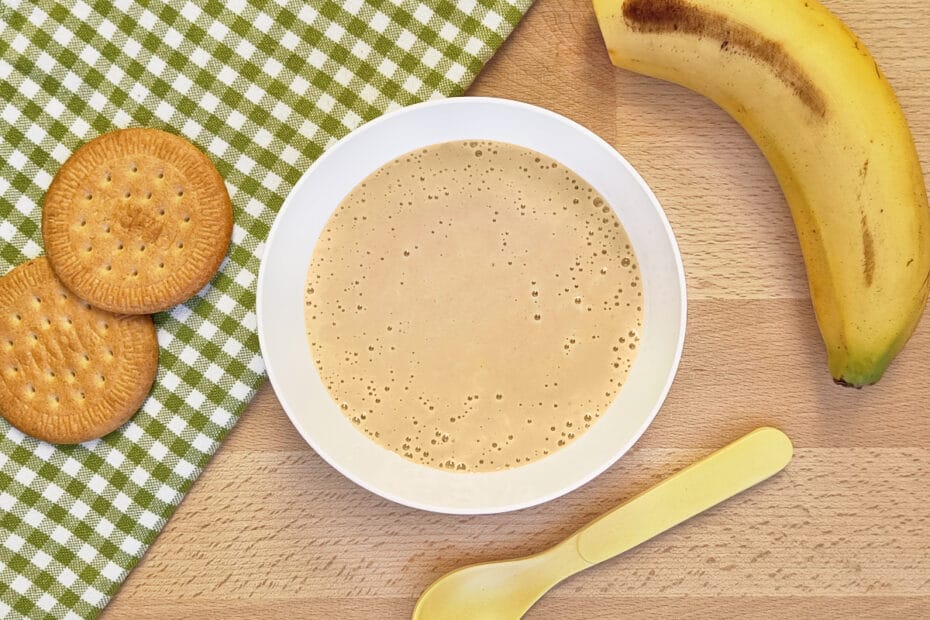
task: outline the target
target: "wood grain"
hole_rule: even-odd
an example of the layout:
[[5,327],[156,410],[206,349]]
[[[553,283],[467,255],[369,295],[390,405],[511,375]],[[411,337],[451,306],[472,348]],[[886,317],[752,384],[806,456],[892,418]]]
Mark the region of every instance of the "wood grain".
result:
[[[757,426],[767,424],[785,429],[797,446],[796,458],[783,474],[636,549],[567,581],[533,608],[527,618],[710,617],[930,617],[930,387],[924,373],[930,354],[929,318],[879,385],[857,392],[832,385],[811,309],[799,249],[783,196],[758,149],[731,119],[709,102],[678,87],[614,69],[608,62],[587,0],[540,0],[471,89],[472,94],[508,97],[542,105],[582,122],[616,146],[651,184],[667,212],[680,242],[689,285],[689,331],[681,370],[665,407],[632,452],[590,485],[544,506],[504,515],[461,518],[415,511],[384,501],[344,479],[305,446],[266,385],[152,548],[104,614],[103,618],[404,618],[421,590],[440,574],[466,563],[524,554],[542,549],[671,472]],[[828,0],[828,4],[865,40],[897,91],[912,127],[925,170],[930,170],[930,61],[930,10],[922,0]]]

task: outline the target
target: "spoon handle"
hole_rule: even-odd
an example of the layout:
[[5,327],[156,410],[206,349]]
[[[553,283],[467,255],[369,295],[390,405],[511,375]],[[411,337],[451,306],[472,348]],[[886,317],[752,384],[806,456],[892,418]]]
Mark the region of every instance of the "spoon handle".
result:
[[587,563],[596,564],[616,556],[774,475],[786,466],[792,457],[793,447],[788,437],[776,428],[763,427],[750,433],[682,470],[589,524],[573,536],[578,553]]

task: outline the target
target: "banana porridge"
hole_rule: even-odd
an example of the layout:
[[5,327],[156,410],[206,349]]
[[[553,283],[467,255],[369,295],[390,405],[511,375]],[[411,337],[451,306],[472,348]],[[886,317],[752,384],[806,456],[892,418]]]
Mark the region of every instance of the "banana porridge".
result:
[[437,144],[402,156],[378,169],[350,192],[330,218],[317,243],[308,272],[305,293],[305,322],[312,355],[327,390],[349,420],[372,440],[414,462],[454,471],[491,471],[520,466],[545,457],[572,442],[594,425],[617,395],[635,359],[642,326],[642,282],[631,243],[614,212],[588,183],[558,162],[526,148],[500,142],[470,141]]

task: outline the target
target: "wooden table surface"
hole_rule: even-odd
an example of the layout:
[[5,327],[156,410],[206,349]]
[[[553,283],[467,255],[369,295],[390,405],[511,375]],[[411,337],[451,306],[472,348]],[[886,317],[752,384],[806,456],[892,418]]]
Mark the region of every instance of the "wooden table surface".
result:
[[[527,618],[714,617],[930,617],[930,316],[879,385],[856,392],[831,383],[809,299],[803,265],[787,206],[767,164],[746,134],[715,105],[682,88],[611,68],[606,58],[588,0],[539,0],[469,92],[523,100],[555,110],[586,125],[614,145],[643,175],[663,204],[680,243],[689,287],[689,326],[681,368],[665,406],[633,450],[591,484],[549,504],[511,514],[465,517],[430,514],[395,505],[359,488],[329,467],[300,439],[266,384],[154,545],[106,611],[104,618],[407,618],[420,591],[438,576],[463,564],[525,554],[542,549],[684,465],[760,425],[782,428],[795,442],[796,458],[781,475],[632,551],[562,583],[527,614]],[[916,138],[925,171],[930,171],[930,9],[923,0],[826,0],[868,45],[897,91]]]

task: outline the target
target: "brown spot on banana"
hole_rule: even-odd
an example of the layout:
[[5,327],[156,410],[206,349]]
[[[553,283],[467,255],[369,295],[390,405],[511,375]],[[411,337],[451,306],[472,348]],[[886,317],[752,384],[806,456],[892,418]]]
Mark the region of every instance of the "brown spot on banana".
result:
[[874,240],[868,224],[867,216],[864,213],[860,221],[862,233],[863,253],[863,272],[867,286],[871,286],[873,281],[875,266],[875,259]]
[[734,53],[741,52],[767,66],[781,82],[791,89],[803,104],[819,117],[825,117],[827,112],[826,98],[800,65],[787,54],[782,44],[723,14],[692,5],[684,0],[625,0],[622,7],[623,18],[632,29],[641,32],[677,32],[719,40],[721,51]]
[[841,378],[834,378],[833,380],[835,384],[843,387],[852,388],[859,390],[864,386],[850,383]]
[[[866,183],[866,178],[868,173],[869,163],[870,160],[867,158],[864,162],[859,171],[860,183],[857,193],[857,202],[861,203],[862,193]],[[861,207],[860,205],[860,213],[861,211]]]

